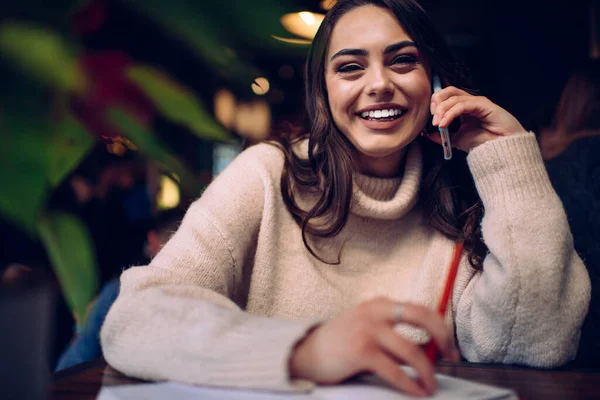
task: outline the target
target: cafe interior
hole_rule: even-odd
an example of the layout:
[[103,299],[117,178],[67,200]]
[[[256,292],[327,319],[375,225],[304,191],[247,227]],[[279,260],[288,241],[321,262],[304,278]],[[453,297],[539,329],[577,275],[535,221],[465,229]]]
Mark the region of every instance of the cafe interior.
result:
[[[100,295],[128,267],[147,264],[172,233],[190,205],[243,149],[304,123],[304,65],[312,39],[335,0],[227,0],[214,2],[177,0],[52,0],[0,1],[0,309],[0,398],[95,398],[104,385],[132,383],[103,363],[99,347],[93,356],[68,357],[69,346],[89,327],[102,325],[92,310],[101,306]],[[600,66],[600,5],[597,0],[550,0],[545,2],[506,0],[419,0],[468,74],[472,87],[514,115],[526,129],[538,135],[545,162],[552,163],[571,143],[542,142],[542,133],[555,128],[557,108],[567,82],[580,65]],[[598,158],[590,156],[584,194],[588,225],[572,226],[576,249],[585,262],[592,284],[592,298],[580,344],[586,347],[571,364],[548,372],[512,366],[441,364],[440,373],[513,389],[524,399],[543,398],[583,399],[600,398],[600,340],[593,327],[600,327],[600,304],[595,292],[600,286],[600,236],[595,218],[600,214],[600,188],[593,177]],[[596,72],[595,110],[600,110],[599,68]],[[563,198],[570,219],[569,205],[580,211],[576,200]],[[596,114],[595,130],[600,135],[600,114]]]

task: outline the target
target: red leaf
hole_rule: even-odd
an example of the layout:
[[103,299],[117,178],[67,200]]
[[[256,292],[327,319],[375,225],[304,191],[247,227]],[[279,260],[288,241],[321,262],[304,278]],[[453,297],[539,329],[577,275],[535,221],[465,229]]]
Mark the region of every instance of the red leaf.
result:
[[79,63],[92,79],[116,77],[124,77],[124,72],[126,68],[133,64],[133,60],[124,52],[119,50],[107,50],[105,51],[84,52],[79,58]]
[[135,85],[129,81],[125,74],[126,68],[134,63],[126,53],[116,50],[111,51],[89,52],[83,54],[79,60],[83,69],[88,76],[90,84],[85,95],[73,98],[72,109],[78,117],[92,132],[96,136],[100,138],[112,138],[120,135],[119,131],[105,120],[106,109],[116,106],[126,111],[136,120],[145,127],[149,126],[156,110],[151,100]]

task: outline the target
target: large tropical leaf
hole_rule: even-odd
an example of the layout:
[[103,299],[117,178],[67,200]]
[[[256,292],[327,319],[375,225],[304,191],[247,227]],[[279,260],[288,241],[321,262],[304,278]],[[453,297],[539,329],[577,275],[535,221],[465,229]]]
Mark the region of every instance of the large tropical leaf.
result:
[[77,65],[74,53],[64,38],[54,31],[36,25],[14,22],[2,22],[0,26],[0,55],[5,59],[10,61],[29,76],[51,87],[67,91],[80,91],[84,89],[85,83],[84,75]]
[[92,240],[86,226],[76,217],[70,214],[59,212],[53,212],[41,216],[38,225],[38,233],[52,263],[66,300],[78,322],[84,323],[88,305],[96,295],[98,284],[96,261]]
[[122,0],[143,15],[152,20],[159,26],[173,34],[184,43],[190,46],[205,63],[210,66],[215,74],[227,78],[240,84],[251,84],[256,76],[256,72],[249,62],[242,60],[232,49],[225,30],[220,25],[216,24],[212,15],[206,11],[211,2],[189,1],[176,0],[166,2],[162,0]]
[[280,18],[287,12],[301,11],[296,0],[263,0],[259,1],[235,0],[207,2],[203,1],[171,0],[167,2],[160,0],[122,0],[134,9],[153,20],[160,26],[191,47],[206,64],[212,66],[215,73],[248,87],[258,75],[255,67],[243,56],[248,48],[261,49],[268,51],[284,52],[304,59],[308,47],[293,46],[274,39],[272,36],[290,36],[281,25]]
[[156,68],[138,65],[128,69],[126,73],[129,78],[138,85],[153,102],[161,114],[172,121],[185,126],[201,139],[212,141],[213,140],[228,142],[233,142],[233,138],[211,115],[194,95],[193,93]]
[[0,212],[4,218],[29,233],[34,233],[34,228],[39,211],[48,194],[49,189],[47,179],[48,154],[47,150],[48,140],[52,133],[53,125],[48,115],[47,107],[44,101],[44,92],[41,87],[22,77],[0,63],[0,76],[2,76],[2,90],[0,90],[0,181],[2,185],[0,200]]
[[160,167],[173,175],[178,179],[183,192],[190,197],[194,197],[198,196],[202,188],[199,182],[189,170],[172,152],[168,150],[168,146],[153,132],[145,128],[119,108],[114,108],[108,111],[108,119],[113,123],[120,128],[121,132],[135,145],[140,153],[157,162]]
[[65,118],[59,123],[56,126],[52,136],[49,151],[48,179],[52,187],[56,187],[72,170],[76,168],[86,155],[90,152],[94,145],[95,141],[82,125],[68,113]]
[[50,134],[51,126],[45,124],[41,121],[33,121],[28,126],[15,118],[8,119],[0,116],[0,181],[2,185],[0,200],[0,212],[8,220],[29,233],[33,232],[36,219],[40,209],[47,196],[49,188],[46,177],[47,156],[44,146],[44,142],[39,139],[38,131],[44,131]]

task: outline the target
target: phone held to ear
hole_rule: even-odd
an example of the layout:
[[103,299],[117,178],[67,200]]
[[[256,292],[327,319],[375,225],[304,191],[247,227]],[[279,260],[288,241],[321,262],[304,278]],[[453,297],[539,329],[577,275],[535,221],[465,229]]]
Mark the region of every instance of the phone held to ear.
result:
[[[445,160],[450,160],[452,157],[452,148],[448,128],[442,128],[438,126],[438,129],[440,134],[444,157]],[[432,79],[433,89],[433,93],[439,92],[442,88],[440,79],[438,75],[434,74]]]

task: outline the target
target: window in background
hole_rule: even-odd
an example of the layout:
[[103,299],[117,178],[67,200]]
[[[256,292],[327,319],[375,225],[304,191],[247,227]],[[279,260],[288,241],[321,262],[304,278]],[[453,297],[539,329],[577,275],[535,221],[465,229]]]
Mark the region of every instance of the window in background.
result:
[[218,143],[213,146],[213,168],[212,173],[214,177],[220,173],[242,150],[241,144],[220,144]]

